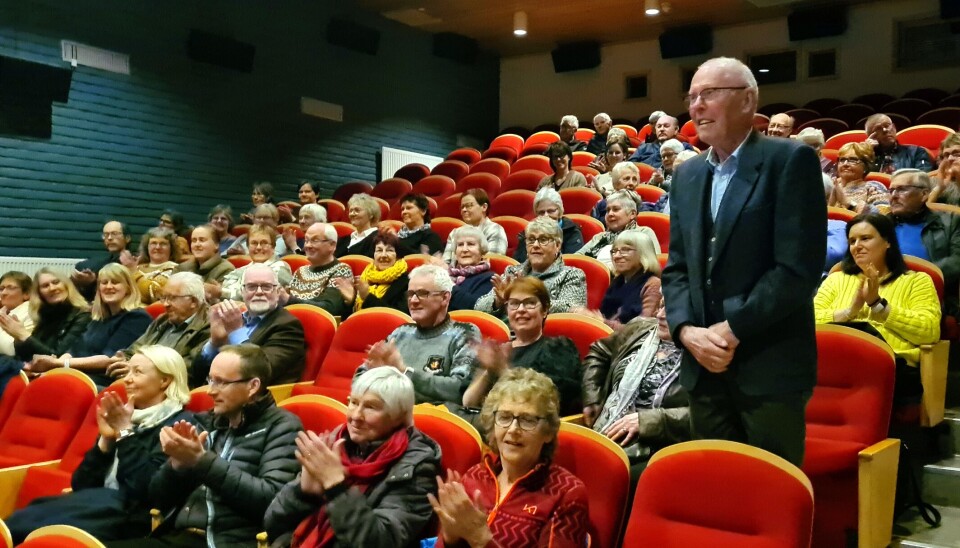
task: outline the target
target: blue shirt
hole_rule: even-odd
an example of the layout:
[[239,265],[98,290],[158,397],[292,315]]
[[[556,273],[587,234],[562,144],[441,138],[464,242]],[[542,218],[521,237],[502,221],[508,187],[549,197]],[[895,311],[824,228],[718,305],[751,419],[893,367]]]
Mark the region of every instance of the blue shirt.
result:
[[[258,326],[262,319],[262,316],[252,316],[245,312],[243,314],[244,324],[228,334],[228,345],[235,345],[241,344],[249,340],[252,333]],[[209,340],[204,345],[202,352],[203,357],[211,359],[219,353],[219,349],[214,348]]]
[[747,139],[746,136],[732,154],[721,163],[717,157],[715,149],[711,146],[706,159],[707,163],[713,168],[713,176],[711,190],[711,216],[715,222],[720,205],[731,180],[737,169],[739,158],[739,153]]
[[929,260],[929,255],[922,241],[921,234],[924,225],[921,221],[920,223],[901,223],[897,225],[895,229],[898,241],[903,255],[911,255],[925,260]]

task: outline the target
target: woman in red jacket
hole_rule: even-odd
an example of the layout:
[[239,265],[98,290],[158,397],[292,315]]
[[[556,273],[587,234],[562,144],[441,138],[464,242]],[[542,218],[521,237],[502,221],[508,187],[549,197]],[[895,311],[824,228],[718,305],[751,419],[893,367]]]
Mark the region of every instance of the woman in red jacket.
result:
[[450,471],[446,482],[438,478],[438,495],[427,495],[442,524],[437,546],[503,546],[582,547],[586,545],[588,518],[587,492],[583,482],[566,470],[551,462],[559,429],[559,396],[556,388],[548,377],[531,369],[517,368],[508,370],[495,385],[485,400],[481,416],[488,443],[494,454],[470,469],[461,477],[455,472]]

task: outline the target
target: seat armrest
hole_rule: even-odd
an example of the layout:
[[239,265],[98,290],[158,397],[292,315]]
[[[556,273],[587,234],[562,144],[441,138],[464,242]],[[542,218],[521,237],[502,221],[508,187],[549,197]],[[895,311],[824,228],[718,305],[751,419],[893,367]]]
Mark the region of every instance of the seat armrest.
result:
[[149,510],[151,521],[151,531],[155,531],[162,523],[164,519],[162,512],[158,508],[153,508]]
[[900,447],[900,440],[887,438],[859,452],[858,481],[858,548],[885,548],[891,542],[892,534],[894,503]]
[[268,386],[268,388],[277,403],[289,398],[295,385],[310,385],[314,383],[308,381],[295,383],[283,384]]
[[560,418],[561,422],[566,422],[582,426],[585,426],[584,418],[582,413],[563,417]]
[[261,532],[256,535],[257,548],[268,548],[269,545],[268,540],[268,536],[266,532]]
[[920,361],[919,365],[921,381],[923,388],[923,394],[921,402],[921,426],[931,427],[943,422],[946,392],[949,352],[949,341],[941,340],[933,345],[920,345]]
[[59,466],[60,460],[54,460],[5,468],[0,469],[0,519],[6,519],[9,515],[13,513],[23,482],[28,470],[33,467],[44,468],[55,468]]

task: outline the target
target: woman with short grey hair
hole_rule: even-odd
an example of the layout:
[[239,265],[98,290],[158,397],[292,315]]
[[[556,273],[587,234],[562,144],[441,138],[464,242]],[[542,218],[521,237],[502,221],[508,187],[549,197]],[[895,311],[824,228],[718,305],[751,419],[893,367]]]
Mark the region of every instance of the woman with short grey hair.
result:
[[326,433],[302,432],[298,435],[296,457],[301,466],[299,476],[282,488],[267,510],[264,523],[274,546],[410,546],[423,536],[432,514],[427,495],[437,493],[435,478],[440,471],[440,450],[437,444],[413,425],[414,388],[411,379],[391,366],[372,368],[354,378],[345,423]]
[[472,310],[480,297],[492,290],[492,278],[494,274],[489,261],[483,257],[487,254],[487,239],[479,228],[467,225],[454,230],[451,236],[454,242],[452,262],[449,267],[449,274],[454,283],[448,310]]
[[648,233],[651,237],[655,244],[655,249],[657,254],[661,253],[659,243],[653,230],[648,227],[638,227],[636,222],[637,210],[636,200],[630,191],[618,191],[610,195],[606,200],[606,212],[605,217],[607,230],[595,236],[576,253],[597,259],[604,263],[609,269],[613,270],[613,263],[611,255],[611,248],[614,238],[623,231],[633,229]]
[[[562,233],[562,239],[561,254],[574,253],[583,246],[583,237],[579,225],[567,218],[563,217],[564,211],[562,200],[558,192],[551,188],[544,188],[537,191],[534,201],[534,211],[537,217],[548,217],[557,223]],[[518,236],[518,244],[513,256],[516,261],[523,263],[527,258],[527,251],[525,241],[525,233],[521,232]]]
[[374,250],[373,238],[378,229],[381,213],[380,207],[374,198],[366,194],[359,193],[352,196],[348,201],[348,216],[350,224],[354,226],[355,232],[340,238],[337,244],[335,254],[337,258],[347,255],[362,255],[373,258]]

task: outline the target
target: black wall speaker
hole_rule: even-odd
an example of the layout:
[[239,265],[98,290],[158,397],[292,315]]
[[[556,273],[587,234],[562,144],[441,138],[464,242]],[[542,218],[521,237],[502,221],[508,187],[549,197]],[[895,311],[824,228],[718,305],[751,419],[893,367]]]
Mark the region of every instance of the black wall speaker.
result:
[[370,55],[376,55],[379,49],[380,37],[380,31],[349,20],[333,18],[328,22],[326,35],[328,43]]
[[940,0],[940,10],[941,18],[947,19],[960,18],[960,0]]
[[659,40],[661,58],[666,59],[706,54],[712,50],[713,44],[712,28],[707,25],[695,25],[670,29],[660,35]]
[[475,64],[479,51],[479,46],[476,40],[454,33],[438,33],[433,35],[433,55],[467,65]]
[[848,24],[846,7],[838,5],[827,8],[820,8],[797,10],[790,13],[787,18],[789,35],[789,40],[794,41],[839,36],[846,32]]
[[601,62],[600,46],[598,42],[592,41],[583,41],[557,45],[559,46],[552,51],[552,57],[554,68],[557,73],[589,69],[598,67]]
[[52,66],[4,56],[0,56],[0,95],[9,98],[22,98],[33,102],[48,103],[52,101],[67,102],[71,83],[72,69]]
[[238,41],[231,38],[191,29],[187,43],[187,56],[193,60],[247,73],[252,72],[254,58],[256,49],[254,45]]

